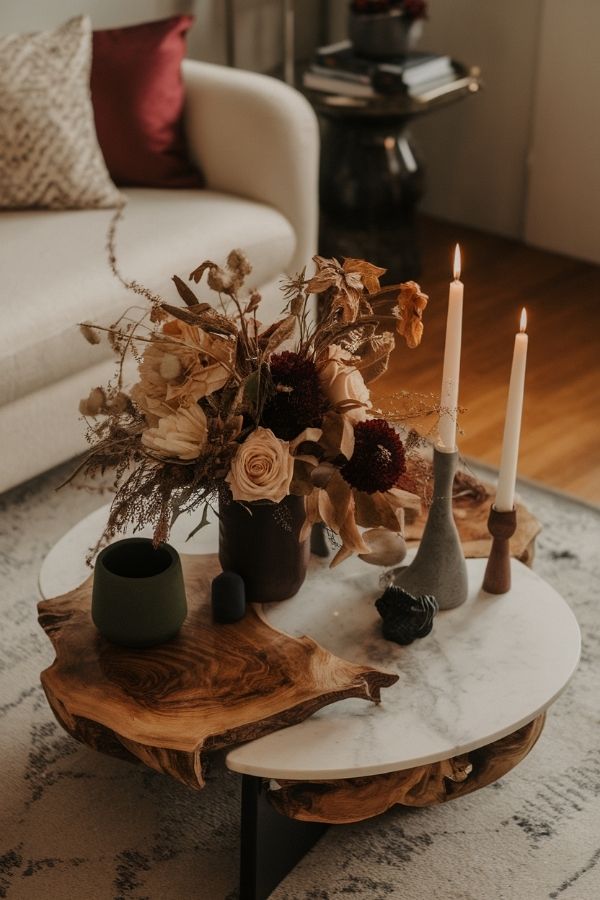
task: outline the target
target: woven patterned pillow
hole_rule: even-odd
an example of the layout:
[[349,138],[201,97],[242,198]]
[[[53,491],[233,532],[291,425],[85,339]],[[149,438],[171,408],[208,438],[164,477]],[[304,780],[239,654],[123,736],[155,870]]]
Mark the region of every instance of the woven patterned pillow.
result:
[[54,209],[108,207],[117,205],[123,198],[110,179],[96,136],[89,84],[92,48],[91,24],[87,17],[79,17],[54,30],[34,34],[0,36],[0,208],[40,207]]

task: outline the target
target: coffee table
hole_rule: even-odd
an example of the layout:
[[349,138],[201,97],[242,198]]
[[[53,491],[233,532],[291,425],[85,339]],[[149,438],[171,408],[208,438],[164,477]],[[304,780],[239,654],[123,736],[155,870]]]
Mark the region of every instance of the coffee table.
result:
[[[507,772],[529,752],[542,730],[545,713],[568,683],[576,667],[580,650],[579,628],[569,608],[555,590],[524,565],[513,560],[513,587],[507,595],[491,596],[480,590],[486,560],[468,559],[469,599],[461,608],[438,614],[432,634],[404,649],[381,638],[373,600],[379,595],[381,570],[353,558],[332,572],[323,559],[313,559],[306,583],[293,600],[261,608],[268,623],[292,635],[308,634],[338,656],[400,675],[397,683],[384,689],[380,706],[349,698],[324,708],[305,721],[228,750],[227,768],[242,775],[241,850],[241,897],[265,898],[330,823],[351,822],[374,816],[397,803],[418,806],[447,801],[488,784]],[[108,512],[103,507],[69,531],[48,554],[40,574],[40,591],[46,599],[70,591],[89,575],[84,562],[86,552],[101,532]],[[217,538],[215,524],[207,526],[187,544],[185,538],[195,523],[179,520],[171,541],[183,553],[215,553]]]

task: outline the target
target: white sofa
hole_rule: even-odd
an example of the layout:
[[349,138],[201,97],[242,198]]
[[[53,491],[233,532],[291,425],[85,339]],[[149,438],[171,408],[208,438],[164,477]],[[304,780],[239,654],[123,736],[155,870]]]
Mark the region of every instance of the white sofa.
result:
[[[265,76],[189,60],[184,63],[187,139],[207,181],[205,190],[124,189],[129,200],[117,236],[119,266],[126,279],[135,279],[173,302],[179,302],[170,279],[174,273],[184,277],[206,257],[222,262],[233,246],[245,249],[254,267],[251,284],[266,291],[262,319],[267,320],[280,310],[274,286],[282,272],[295,273],[308,263],[316,250],[317,230],[318,132],[314,113],[302,96],[282,83]],[[1,449],[0,492],[80,453],[84,449],[83,426],[77,411],[79,399],[97,384],[105,383],[115,369],[107,343],[92,347],[82,339],[76,323],[87,320],[110,324],[130,305],[146,302],[125,290],[109,271],[105,246],[111,209],[61,212],[30,210],[0,213],[0,443]]]

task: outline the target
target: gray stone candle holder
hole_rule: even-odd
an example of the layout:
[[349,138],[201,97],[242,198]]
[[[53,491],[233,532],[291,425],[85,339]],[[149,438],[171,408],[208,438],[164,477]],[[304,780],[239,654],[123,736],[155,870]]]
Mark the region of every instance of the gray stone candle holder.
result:
[[465,602],[468,592],[468,582],[465,558],[452,512],[452,487],[458,459],[458,452],[441,452],[434,448],[433,467],[434,477],[433,498],[424,532],[415,558],[409,566],[400,568],[394,571],[393,583],[415,596],[434,595],[440,610],[452,609]]

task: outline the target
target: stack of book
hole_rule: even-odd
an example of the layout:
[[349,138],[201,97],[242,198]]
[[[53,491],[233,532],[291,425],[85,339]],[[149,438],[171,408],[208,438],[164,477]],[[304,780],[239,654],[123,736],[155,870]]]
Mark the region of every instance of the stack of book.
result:
[[406,93],[410,96],[416,96],[456,78],[451,57],[422,52],[413,52],[401,58],[382,61],[376,61],[356,56],[349,40],[318,49],[315,60],[303,74],[304,87],[311,90],[368,99],[387,94]]

